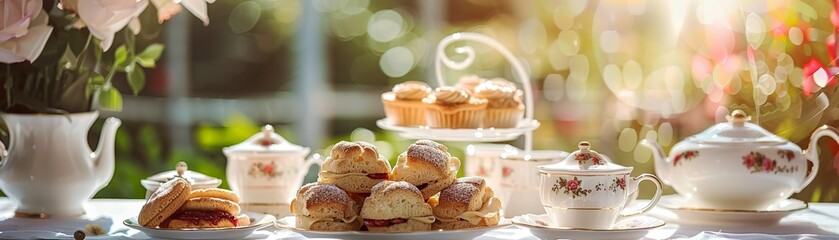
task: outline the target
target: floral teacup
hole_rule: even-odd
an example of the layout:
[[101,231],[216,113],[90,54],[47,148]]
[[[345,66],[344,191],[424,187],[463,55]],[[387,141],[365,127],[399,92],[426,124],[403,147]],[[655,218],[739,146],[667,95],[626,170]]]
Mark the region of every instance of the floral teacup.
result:
[[[636,177],[630,177],[633,168],[621,166],[607,161],[605,157],[590,149],[590,144],[586,142],[580,142],[578,151],[571,153],[565,160],[549,165],[538,166],[541,177],[540,188],[540,198],[543,206],[548,215],[558,227],[590,229],[610,229],[619,217],[626,217],[641,214],[650,210],[657,204],[661,194],[661,184],[657,177],[651,174],[642,174]],[[648,205],[638,210],[626,212],[624,208],[633,193],[637,191],[639,183],[646,180],[653,182],[656,187],[656,192]]]

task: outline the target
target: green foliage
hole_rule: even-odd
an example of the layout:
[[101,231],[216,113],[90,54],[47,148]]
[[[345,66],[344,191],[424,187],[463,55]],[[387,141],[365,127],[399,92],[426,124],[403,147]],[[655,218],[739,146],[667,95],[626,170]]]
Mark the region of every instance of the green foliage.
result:
[[137,95],[146,85],[144,68],[153,68],[160,57],[164,48],[162,44],[150,44],[140,54],[135,54],[135,36],[128,28],[121,31],[125,37],[121,42],[117,39],[116,48],[108,54],[100,47],[101,42],[92,36],[86,28],[78,29],[70,26],[80,20],[77,15],[65,11],[56,7],[55,1],[45,1],[44,9],[49,15],[49,24],[53,29],[42,52],[36,61],[11,64],[0,64],[5,99],[0,99],[0,111],[18,113],[45,113],[62,114],[89,111],[99,109],[114,111],[122,111],[122,100],[120,90],[113,87],[112,81],[117,72],[124,72],[132,94]]

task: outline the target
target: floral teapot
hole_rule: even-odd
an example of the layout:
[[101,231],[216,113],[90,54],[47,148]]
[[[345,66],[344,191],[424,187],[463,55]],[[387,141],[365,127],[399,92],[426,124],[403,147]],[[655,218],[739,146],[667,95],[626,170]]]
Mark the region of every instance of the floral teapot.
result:
[[[755,124],[747,122],[752,118],[740,110],[735,110],[727,118],[728,122],[717,124],[674,145],[668,158],[659,144],[645,140],[640,143],[651,149],[655,159],[655,170],[664,183],[673,187],[681,196],[703,207],[714,208],[753,210],[763,208],[777,201],[788,198],[794,193],[799,192],[812,182],[818,172],[819,160],[816,150],[818,138],[828,136],[839,142],[839,133],[834,127],[824,126],[816,130],[811,137],[808,150],[803,150],[792,142],[775,135]],[[808,168],[808,161],[812,163],[812,168]]]
[[271,125],[265,125],[261,131],[243,142],[223,149],[224,153],[228,158],[226,172],[227,180],[232,190],[241,195],[242,199],[240,204],[245,210],[272,214],[281,216],[288,214],[289,204],[293,198],[298,188],[302,185],[304,178],[312,164],[322,165],[322,161],[317,153],[307,160],[309,149],[292,143],[276,133]]

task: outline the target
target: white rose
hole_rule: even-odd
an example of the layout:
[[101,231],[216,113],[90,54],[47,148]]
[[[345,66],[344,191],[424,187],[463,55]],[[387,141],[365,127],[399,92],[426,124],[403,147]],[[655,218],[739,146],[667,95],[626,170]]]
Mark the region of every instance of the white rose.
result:
[[42,10],[43,3],[42,0],[29,0],[25,1],[0,1],[0,38],[0,62],[7,63],[13,63],[25,61],[27,60],[31,62],[36,60],[42,51],[51,33],[53,28],[48,25],[48,14]]
[[101,46],[106,52],[113,43],[114,34],[128,25],[135,34],[139,32],[139,22],[137,18],[148,5],[148,0],[78,0],[78,14],[93,36],[101,40]]
[[151,0],[153,5],[158,9],[158,21],[161,22],[168,20],[181,10],[182,6],[192,13],[192,14],[203,22],[205,26],[209,24],[209,18],[207,12],[207,3],[212,3],[216,0]]

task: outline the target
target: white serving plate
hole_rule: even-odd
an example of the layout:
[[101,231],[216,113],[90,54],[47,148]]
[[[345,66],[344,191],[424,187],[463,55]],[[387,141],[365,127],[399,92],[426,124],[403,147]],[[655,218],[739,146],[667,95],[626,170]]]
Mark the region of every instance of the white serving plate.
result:
[[457,230],[438,230],[403,233],[377,233],[361,231],[328,232],[324,231],[313,231],[297,228],[295,224],[295,216],[288,216],[275,221],[276,228],[285,229],[300,234],[308,238],[329,238],[351,240],[403,240],[426,239],[450,239],[454,240],[469,239],[474,239],[492,230],[505,228],[511,226],[511,222],[507,219],[502,219],[497,226]]
[[128,227],[139,230],[148,236],[154,238],[183,239],[203,239],[207,240],[224,239],[241,239],[245,238],[257,230],[270,226],[276,218],[271,215],[248,212],[244,214],[255,220],[250,225],[231,228],[205,229],[173,229],[149,228],[138,224],[137,217],[132,217],[123,221],[123,224]]
[[514,128],[489,128],[467,129],[433,128],[425,126],[401,126],[395,125],[386,118],[377,120],[376,125],[383,129],[398,132],[404,137],[414,139],[426,139],[440,141],[457,141],[480,142],[496,142],[513,140],[526,133],[535,130],[541,125],[537,120],[529,119],[524,119]]

